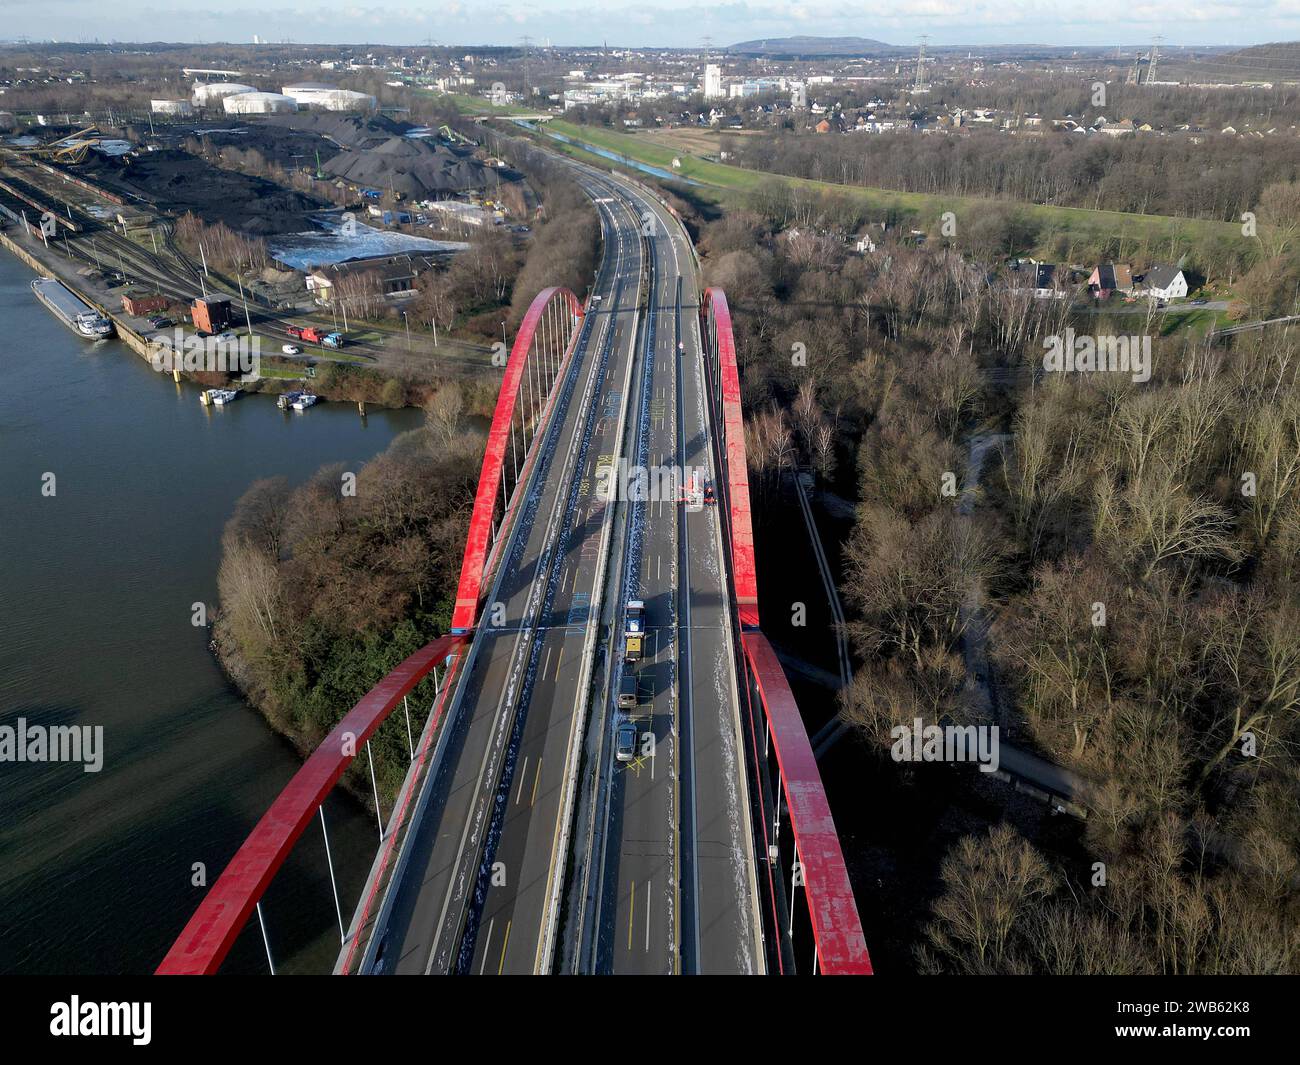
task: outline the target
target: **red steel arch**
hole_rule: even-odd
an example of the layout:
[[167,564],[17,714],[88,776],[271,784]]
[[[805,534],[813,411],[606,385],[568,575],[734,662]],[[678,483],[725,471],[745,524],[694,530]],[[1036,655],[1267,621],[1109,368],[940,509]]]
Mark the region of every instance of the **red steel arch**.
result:
[[[216,973],[266,889],[325,798],[370,737],[408,693],[434,669],[468,641],[462,636],[448,635],[436,639],[407,658],[374,687],[342,719],[295,774],[246,839],[207,894],[155,972],[160,975],[208,975]],[[453,685],[445,684],[433,712],[440,716]]]
[[720,288],[712,287],[705,290],[701,313],[705,329],[713,343],[717,358],[727,464],[728,491],[735,591],[741,623],[746,627],[759,625],[756,570],[739,375],[730,312],[724,291]]
[[707,353],[712,354],[716,366],[710,368],[710,385],[720,393],[730,528],[730,546],[743,649],[768,727],[800,861],[820,970],[827,974],[871,974],[873,970],[837,833],[809,739],[792,692],[772,646],[759,627],[756,571],[739,375],[731,317],[724,290],[714,287],[706,289],[700,312]]
[[515,411],[525,386],[526,374],[539,337],[545,344],[550,342],[549,330],[557,327],[556,318],[547,319],[548,310],[553,304],[568,309],[570,329],[564,340],[561,369],[572,351],[583,312],[582,305],[569,289],[556,286],[542,290],[534,299],[521,323],[507,363],[487,441],[459,582],[451,629],[453,634],[467,634],[476,623],[485,570],[492,542],[494,510],[502,479]]

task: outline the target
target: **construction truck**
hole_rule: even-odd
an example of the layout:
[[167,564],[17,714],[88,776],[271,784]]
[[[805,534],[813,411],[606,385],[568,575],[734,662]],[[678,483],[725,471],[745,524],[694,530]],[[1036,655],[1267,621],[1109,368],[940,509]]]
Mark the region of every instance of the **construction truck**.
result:
[[295,338],[312,343],[318,343],[331,348],[341,348],[344,344],[344,335],[339,332],[328,332],[323,328],[312,326],[301,326],[291,325],[286,327],[286,333]]
[[629,600],[626,606],[625,615],[625,651],[624,658],[627,663],[635,663],[640,660],[645,629],[644,610],[644,602],[639,600]]

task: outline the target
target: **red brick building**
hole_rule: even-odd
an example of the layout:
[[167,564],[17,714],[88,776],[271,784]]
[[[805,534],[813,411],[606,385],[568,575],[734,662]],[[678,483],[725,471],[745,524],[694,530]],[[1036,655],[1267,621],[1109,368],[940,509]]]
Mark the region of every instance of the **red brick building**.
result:
[[191,310],[191,316],[195,329],[210,334],[219,333],[228,328],[231,322],[231,298],[224,296],[208,296],[194,299]]
[[165,310],[171,301],[165,296],[158,294],[134,293],[122,296],[122,306],[125,313],[137,317],[144,317]]

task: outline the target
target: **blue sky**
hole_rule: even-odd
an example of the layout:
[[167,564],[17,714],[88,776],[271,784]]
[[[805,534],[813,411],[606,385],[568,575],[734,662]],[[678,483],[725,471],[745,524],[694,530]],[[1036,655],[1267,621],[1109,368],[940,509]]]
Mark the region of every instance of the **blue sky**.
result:
[[693,47],[707,34],[716,47],[755,37],[795,35],[858,35],[911,47],[923,32],[938,44],[1026,43],[1104,45],[1143,43],[1161,33],[1168,44],[1244,44],[1300,39],[1300,0],[1257,0],[1250,2],[1152,0],[1136,5],[1121,5],[1089,19],[1086,5],[1069,0],[895,0],[882,15],[839,0],[813,0],[701,3],[690,0],[613,0],[604,4],[577,0],[531,0],[519,4],[462,0],[421,4],[395,0],[389,5],[304,3],[299,0],[158,3],[147,0],[40,0],[0,0],[0,38],[205,41],[266,39],[317,42],[416,44],[431,38],[438,44],[513,44],[524,34],[559,45],[601,44]]

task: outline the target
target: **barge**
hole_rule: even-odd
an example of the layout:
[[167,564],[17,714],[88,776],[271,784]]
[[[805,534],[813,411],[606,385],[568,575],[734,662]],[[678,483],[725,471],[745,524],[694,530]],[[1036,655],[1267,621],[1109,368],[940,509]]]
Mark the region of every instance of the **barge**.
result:
[[31,282],[32,290],[38,299],[67,326],[75,332],[88,339],[99,340],[109,338],[115,332],[112,322],[100,314],[74,294],[58,280],[51,278],[37,278]]

